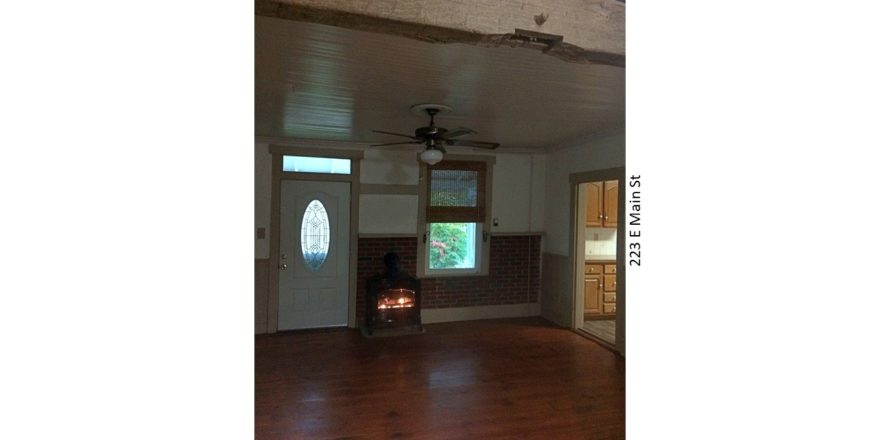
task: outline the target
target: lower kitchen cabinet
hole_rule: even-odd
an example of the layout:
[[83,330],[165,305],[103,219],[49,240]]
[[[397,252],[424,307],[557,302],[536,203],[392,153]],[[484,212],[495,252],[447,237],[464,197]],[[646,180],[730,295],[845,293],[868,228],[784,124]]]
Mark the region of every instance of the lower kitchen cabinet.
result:
[[612,316],[616,314],[616,286],[617,282],[616,265],[602,262],[589,261],[585,263],[584,278],[584,313],[588,315],[599,316]]
[[602,298],[600,285],[601,283],[601,276],[593,275],[586,275],[584,281],[584,313],[597,314],[601,313]]

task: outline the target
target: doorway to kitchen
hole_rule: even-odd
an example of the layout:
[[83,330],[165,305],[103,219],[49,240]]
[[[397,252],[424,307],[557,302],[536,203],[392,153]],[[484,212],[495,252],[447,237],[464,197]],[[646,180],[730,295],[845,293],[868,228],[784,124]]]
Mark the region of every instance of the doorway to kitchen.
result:
[[573,200],[572,232],[573,270],[574,326],[575,330],[612,347],[617,347],[618,333],[623,331],[624,324],[622,304],[624,286],[623,267],[618,256],[623,254],[622,249],[625,240],[623,220],[618,216],[624,201],[620,186],[624,180],[623,169],[619,168],[571,175]]

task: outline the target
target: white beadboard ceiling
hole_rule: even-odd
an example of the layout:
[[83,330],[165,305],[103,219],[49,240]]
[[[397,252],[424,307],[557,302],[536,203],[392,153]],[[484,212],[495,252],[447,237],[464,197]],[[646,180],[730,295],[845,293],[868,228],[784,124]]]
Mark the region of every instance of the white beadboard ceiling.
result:
[[405,139],[370,132],[374,129],[411,134],[416,128],[427,124],[427,118],[409,113],[412,104],[431,102],[452,106],[454,112],[437,116],[437,125],[451,129],[462,126],[474,129],[480,133],[467,139],[501,142],[499,150],[540,149],[554,146],[568,140],[620,127],[624,121],[625,69],[616,67],[568,63],[535,50],[522,48],[487,48],[461,44],[434,44],[396,36],[356,31],[337,27],[257,16],[255,26],[255,130],[257,136],[377,143],[398,141]]

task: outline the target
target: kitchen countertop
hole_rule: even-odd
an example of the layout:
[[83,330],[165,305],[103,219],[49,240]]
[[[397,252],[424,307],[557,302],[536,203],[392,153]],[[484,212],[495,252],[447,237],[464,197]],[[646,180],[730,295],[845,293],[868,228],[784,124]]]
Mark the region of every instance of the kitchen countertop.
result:
[[612,255],[586,255],[585,257],[585,261],[602,261],[600,262],[616,261],[616,256]]

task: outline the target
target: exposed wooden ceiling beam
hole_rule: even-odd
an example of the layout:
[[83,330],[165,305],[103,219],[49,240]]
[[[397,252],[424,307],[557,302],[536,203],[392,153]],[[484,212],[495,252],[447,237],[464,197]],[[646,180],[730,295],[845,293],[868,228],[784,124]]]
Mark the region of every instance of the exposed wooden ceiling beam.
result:
[[[551,0],[523,2],[517,6],[512,2],[457,2],[449,0],[397,0],[378,2],[350,0],[255,0],[256,15],[317,23],[365,31],[397,35],[437,43],[462,43],[490,47],[505,46],[534,48],[569,62],[592,63],[625,67],[625,4],[615,0]],[[527,34],[548,34],[549,38],[522,38],[523,30]]]

